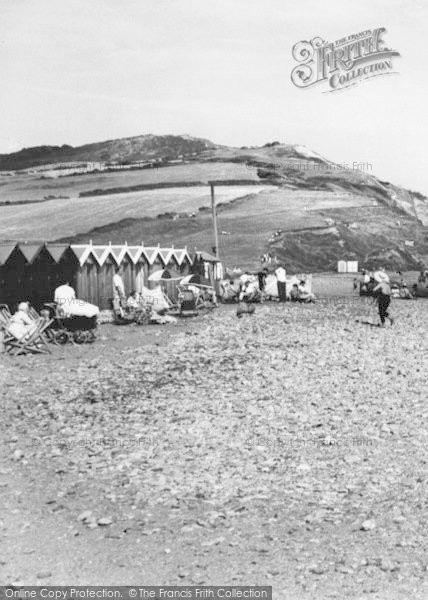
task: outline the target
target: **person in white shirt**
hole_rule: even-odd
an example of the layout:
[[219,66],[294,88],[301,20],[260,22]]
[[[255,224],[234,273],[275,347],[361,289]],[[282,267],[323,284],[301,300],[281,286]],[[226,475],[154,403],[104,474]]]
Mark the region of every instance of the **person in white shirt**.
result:
[[59,316],[67,318],[74,316],[81,316],[89,318],[95,317],[99,313],[99,309],[97,306],[76,298],[75,290],[67,282],[55,289],[54,296],[54,300],[57,305],[59,312]]
[[315,295],[311,292],[309,292],[307,285],[305,280],[301,280],[299,285],[298,288],[299,298],[301,302],[309,303],[310,302],[314,302],[315,300]]
[[278,290],[279,302],[286,302],[286,271],[283,265],[281,263],[275,271],[275,273],[277,280],[277,286]]
[[70,286],[68,281],[62,285],[57,288],[54,293],[54,300],[60,310],[65,316],[69,316],[72,311],[71,307],[72,303],[76,298],[75,290]]
[[126,298],[125,293],[125,289],[122,277],[123,271],[119,265],[116,269],[115,275],[113,277],[113,302],[120,307],[122,306],[122,302],[124,303]]
[[8,328],[9,333],[19,340],[30,337],[32,333],[36,330],[37,326],[36,322],[28,315],[29,307],[29,302],[20,302],[14,315],[11,317]]

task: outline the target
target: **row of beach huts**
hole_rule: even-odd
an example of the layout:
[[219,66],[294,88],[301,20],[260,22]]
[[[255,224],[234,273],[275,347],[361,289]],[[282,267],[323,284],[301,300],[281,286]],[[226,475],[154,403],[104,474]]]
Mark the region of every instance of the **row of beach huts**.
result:
[[141,290],[142,286],[151,287],[149,276],[159,269],[168,269],[175,273],[184,277],[190,273],[198,273],[209,280],[213,286],[222,273],[221,264],[217,258],[206,252],[197,252],[191,253],[185,248],[166,248],[155,246],[116,244],[98,245],[91,242],[86,244],[16,242],[0,243],[0,302],[12,306],[23,300],[29,300],[35,308],[40,309],[45,302],[52,302],[55,288],[67,281],[75,290],[78,298],[95,304],[102,309],[110,308],[113,295],[112,279],[117,267],[122,266],[124,283],[127,290]]

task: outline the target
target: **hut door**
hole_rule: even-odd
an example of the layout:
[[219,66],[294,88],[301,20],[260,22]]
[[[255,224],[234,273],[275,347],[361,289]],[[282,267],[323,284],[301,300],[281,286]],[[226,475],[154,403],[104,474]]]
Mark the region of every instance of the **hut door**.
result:
[[142,292],[144,285],[145,278],[144,277],[144,265],[138,263],[134,266],[135,270],[135,288],[137,292],[142,293]]
[[123,269],[123,278],[125,289],[126,296],[133,290],[135,290],[135,282],[134,271],[133,267],[134,267],[133,263],[129,260],[124,259],[122,263]]

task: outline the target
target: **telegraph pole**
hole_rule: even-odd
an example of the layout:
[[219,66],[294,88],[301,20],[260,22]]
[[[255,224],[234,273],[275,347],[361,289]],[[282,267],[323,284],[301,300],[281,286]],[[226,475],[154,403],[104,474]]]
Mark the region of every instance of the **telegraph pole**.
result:
[[209,183],[211,190],[211,203],[213,223],[214,235],[214,242],[215,254],[216,258],[219,258],[218,234],[217,221],[217,217],[215,200],[214,183],[209,181]]

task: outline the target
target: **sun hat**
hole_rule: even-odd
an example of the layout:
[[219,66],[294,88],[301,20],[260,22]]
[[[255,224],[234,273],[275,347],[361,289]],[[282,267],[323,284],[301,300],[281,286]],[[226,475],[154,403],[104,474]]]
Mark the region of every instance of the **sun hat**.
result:
[[380,283],[384,282],[388,282],[389,284],[389,277],[386,272],[382,271],[376,271],[374,274],[374,280]]

